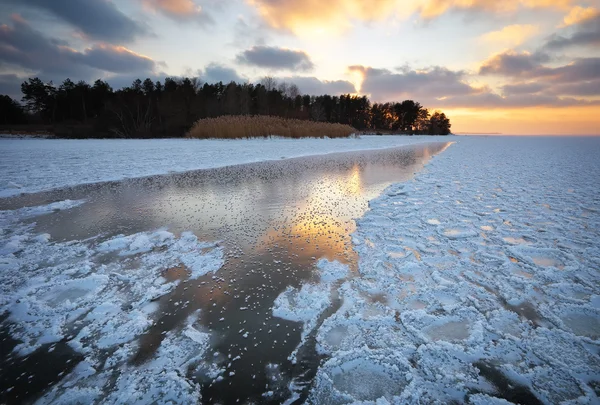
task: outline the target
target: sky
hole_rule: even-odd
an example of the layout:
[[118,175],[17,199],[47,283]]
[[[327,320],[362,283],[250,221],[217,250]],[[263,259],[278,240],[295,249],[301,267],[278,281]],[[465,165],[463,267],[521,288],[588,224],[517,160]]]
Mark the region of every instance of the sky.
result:
[[135,78],[198,77],[205,82],[258,82],[265,76],[273,76],[280,82],[295,83],[303,94],[365,94],[374,102],[416,100],[432,111],[440,109],[451,118],[453,132],[520,134],[600,134],[600,0],[195,0],[0,0],[0,93],[20,99],[20,82],[34,76],[53,82],[105,79],[116,89],[130,84]]

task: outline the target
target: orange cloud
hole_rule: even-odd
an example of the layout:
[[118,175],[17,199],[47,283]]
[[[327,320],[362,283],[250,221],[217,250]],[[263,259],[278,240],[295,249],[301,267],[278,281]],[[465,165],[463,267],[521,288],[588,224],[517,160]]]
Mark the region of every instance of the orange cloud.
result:
[[465,10],[475,9],[495,13],[514,12],[521,8],[549,8],[568,9],[575,0],[421,0],[412,1],[406,0],[331,0],[327,1],[317,0],[247,0],[248,3],[256,8],[264,19],[272,28],[290,31],[296,34],[339,34],[351,27],[353,21],[373,21],[382,20],[391,16],[408,16],[414,13],[425,19],[431,19],[439,16],[452,9]]
[[517,24],[513,25],[507,26],[500,30],[487,33],[480,38],[487,43],[492,43],[506,47],[514,47],[519,45],[532,36],[539,32],[539,27],[532,25],[520,25]]
[[196,13],[201,11],[201,7],[196,5],[192,0],[145,0],[145,4],[151,8],[156,10],[162,11],[172,15],[186,16],[187,15]]
[[503,0],[499,1],[495,0],[427,0],[419,8],[421,16],[426,19],[436,18],[451,9],[476,9],[491,12],[504,13],[517,11],[520,7],[531,8],[553,8],[564,9],[569,7],[575,0]]
[[350,27],[353,20],[370,21],[384,18],[394,11],[398,5],[398,0],[372,0],[368,1],[356,0],[332,0],[328,1],[316,0],[248,0],[249,4],[255,6],[261,15],[272,28],[291,31],[296,34],[335,34],[343,32]]
[[600,10],[593,7],[589,7],[585,8],[584,7],[576,6],[564,17],[561,27],[565,27],[581,23],[597,16],[600,14]]
[[200,24],[205,24],[209,25],[214,24],[214,20],[200,5],[196,4],[194,0],[142,0],[145,7],[155,12],[160,13],[178,22],[187,22],[194,21]]

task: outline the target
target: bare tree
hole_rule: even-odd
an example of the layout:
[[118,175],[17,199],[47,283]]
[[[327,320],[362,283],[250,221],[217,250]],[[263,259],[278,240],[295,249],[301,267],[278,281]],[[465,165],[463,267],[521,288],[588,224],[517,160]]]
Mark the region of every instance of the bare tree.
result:
[[288,87],[287,94],[290,98],[294,99],[298,96],[302,94],[301,93],[297,85],[293,83]]
[[285,81],[281,83],[280,83],[277,89],[281,94],[287,96],[288,90],[288,85]]
[[261,79],[260,84],[264,86],[265,87],[267,91],[275,90],[277,86],[277,80],[271,76],[266,76]]

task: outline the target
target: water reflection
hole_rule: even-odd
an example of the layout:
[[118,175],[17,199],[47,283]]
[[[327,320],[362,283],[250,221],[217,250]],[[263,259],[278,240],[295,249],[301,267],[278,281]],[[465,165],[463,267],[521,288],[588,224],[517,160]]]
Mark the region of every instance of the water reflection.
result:
[[434,143],[398,149],[338,154],[260,163],[158,177],[79,187],[0,201],[0,209],[41,204],[56,200],[84,198],[89,202],[72,210],[36,218],[38,231],[50,233],[55,240],[80,240],[101,234],[102,238],[151,230],[166,226],[173,234],[191,230],[202,240],[220,240],[226,255],[225,266],[216,274],[189,281],[187,270],[182,266],[164,270],[167,280],[180,279],[181,283],[169,294],[159,299],[155,323],[140,339],[140,351],[130,360],[137,365],[152,357],[168,331],[179,329],[188,317],[199,312],[200,322],[215,335],[210,355],[222,361],[227,370],[224,380],[204,382],[202,392],[205,402],[270,402],[262,395],[267,391],[276,391],[269,401],[280,402],[289,392],[273,388],[273,370],[277,370],[278,382],[305,378],[308,385],[319,360],[314,352],[306,351],[298,364],[291,364],[287,358],[300,342],[301,325],[271,316],[274,299],[289,286],[299,286],[306,281],[318,279],[314,267],[317,259],[326,258],[348,264],[356,272],[356,257],[351,245],[350,235],[355,229],[354,220],[368,209],[368,201],[377,196],[391,183],[408,180],[432,156],[447,147],[448,143]]

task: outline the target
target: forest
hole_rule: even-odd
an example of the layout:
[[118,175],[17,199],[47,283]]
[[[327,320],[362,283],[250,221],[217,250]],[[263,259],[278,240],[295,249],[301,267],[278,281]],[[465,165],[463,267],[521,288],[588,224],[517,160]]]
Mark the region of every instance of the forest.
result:
[[324,95],[316,96],[302,95],[297,86],[266,77],[256,84],[246,83],[203,83],[197,78],[166,78],[163,82],[137,79],[128,87],[115,90],[104,80],[96,80],[92,85],[82,80],[76,83],[67,78],[59,85],[45,82],[38,78],[31,78],[21,84],[22,104],[6,96],[0,96],[0,125],[7,127],[24,125],[46,125],[56,136],[71,138],[160,138],[185,136],[198,120],[226,116],[270,116],[290,119],[349,125],[361,132],[377,133],[426,134],[449,135],[451,126],[449,118],[442,112],[436,111],[432,113],[418,102],[411,100],[405,100],[401,102],[371,103],[367,97],[347,94],[338,96]]

